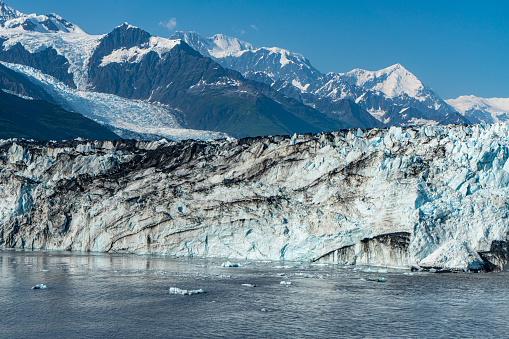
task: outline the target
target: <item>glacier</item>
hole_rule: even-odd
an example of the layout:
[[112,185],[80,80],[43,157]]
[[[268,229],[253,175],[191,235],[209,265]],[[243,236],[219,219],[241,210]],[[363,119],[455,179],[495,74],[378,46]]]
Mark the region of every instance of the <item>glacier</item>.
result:
[[79,90],[71,88],[51,76],[31,67],[17,64],[0,62],[3,65],[28,77],[28,79],[48,92],[58,104],[68,110],[77,112],[100,123],[106,124],[115,127],[114,132],[124,138],[136,138],[140,135],[142,139],[150,138],[166,138],[172,140],[180,140],[191,139],[210,140],[230,137],[226,133],[211,131],[190,129],[183,127],[178,118],[179,112],[166,105],[138,100],[128,99],[110,94]]
[[143,253],[253,260],[295,260],[322,263],[359,264],[471,271],[502,270],[509,260],[509,124],[478,124],[339,131],[330,133],[203,141],[178,141],[137,142],[133,140],[103,141],[77,140],[62,142],[37,142],[22,140],[4,140],[0,142],[0,247],[32,249]]

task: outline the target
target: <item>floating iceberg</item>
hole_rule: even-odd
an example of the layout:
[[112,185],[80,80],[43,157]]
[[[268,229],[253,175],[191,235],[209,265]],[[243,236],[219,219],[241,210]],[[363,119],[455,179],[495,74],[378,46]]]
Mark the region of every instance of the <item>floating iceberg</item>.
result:
[[47,286],[43,284],[39,284],[34,286],[30,289],[47,289]]
[[242,265],[237,263],[232,263],[229,261],[222,263],[222,267],[242,267]]
[[170,287],[169,292],[169,294],[173,294],[188,295],[202,294],[206,292],[202,289],[194,290],[188,290],[182,289],[175,287]]
[[241,286],[248,287],[257,287],[257,285],[253,284],[245,283],[240,285],[243,285]]
[[282,281],[281,280],[280,285],[290,285],[293,283],[289,281]]

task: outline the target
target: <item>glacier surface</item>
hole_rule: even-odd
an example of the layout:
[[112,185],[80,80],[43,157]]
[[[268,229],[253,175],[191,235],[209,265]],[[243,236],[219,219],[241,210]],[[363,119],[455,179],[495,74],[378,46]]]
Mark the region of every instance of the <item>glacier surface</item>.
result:
[[509,124],[465,126],[439,126],[341,131],[329,133],[211,141],[151,142],[118,141],[104,142],[81,140],[42,143],[14,140],[0,141],[0,246],[21,248],[113,252],[155,253],[185,256],[213,256],[234,259],[297,260],[351,264],[367,264],[475,271],[501,269],[508,262],[509,200]]

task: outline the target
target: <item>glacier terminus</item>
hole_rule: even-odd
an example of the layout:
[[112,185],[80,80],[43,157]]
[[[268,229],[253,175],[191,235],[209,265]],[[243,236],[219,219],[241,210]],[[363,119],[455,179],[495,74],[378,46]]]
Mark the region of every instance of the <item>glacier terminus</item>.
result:
[[350,264],[365,264],[467,271],[490,271],[503,269],[508,261],[509,203],[509,126],[505,124],[479,125],[454,125],[341,131],[317,134],[303,134],[209,141],[136,141],[132,140],[39,142],[15,140],[3,140],[0,147],[0,246],[13,248],[110,252],[151,253],[186,256],[258,260],[292,260]]

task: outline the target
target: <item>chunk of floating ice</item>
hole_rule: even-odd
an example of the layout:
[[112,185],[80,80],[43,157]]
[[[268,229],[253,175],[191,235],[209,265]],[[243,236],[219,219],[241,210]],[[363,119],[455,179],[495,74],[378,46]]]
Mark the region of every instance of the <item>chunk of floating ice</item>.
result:
[[226,262],[225,262],[221,265],[224,267],[240,267],[243,265],[236,263],[232,263],[228,261]]
[[248,287],[257,287],[257,285],[253,284],[245,283],[240,285],[243,285],[241,286]]
[[188,295],[201,294],[205,293],[206,292],[202,289],[194,290],[186,290],[175,287],[171,287],[169,290],[169,293],[172,294]]
[[264,312],[271,312],[274,310],[266,308],[263,308],[259,311]]
[[30,289],[47,289],[47,286],[43,284],[39,284],[34,286]]
[[283,285],[290,285],[293,283],[289,281],[281,281],[280,284]]
[[384,273],[388,273],[388,270],[386,269],[382,269],[376,270],[378,269],[366,268],[368,269],[364,269],[363,271],[369,273],[379,273],[383,274]]

